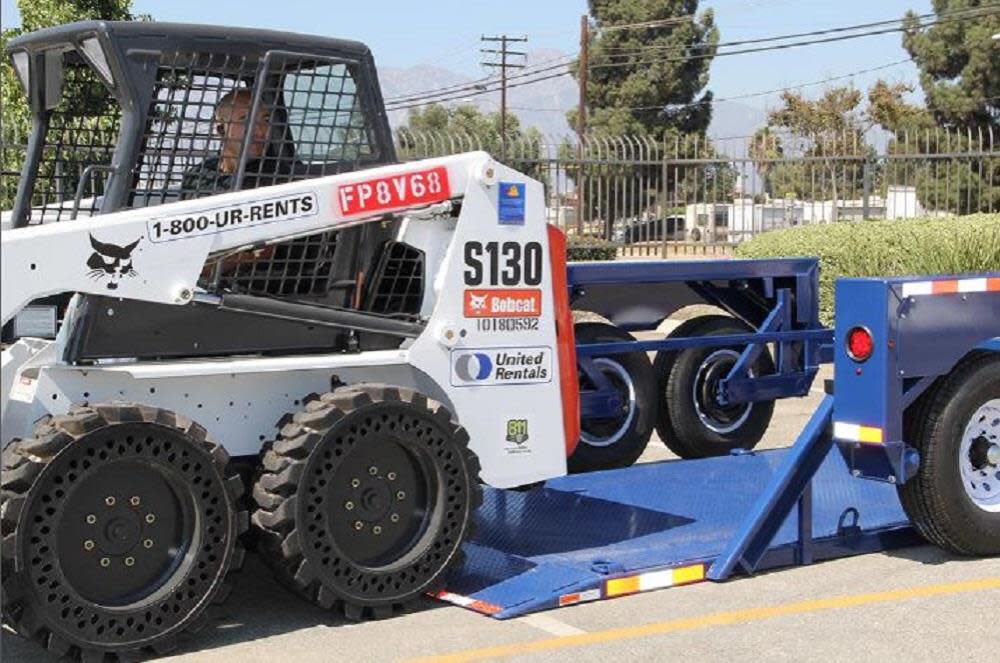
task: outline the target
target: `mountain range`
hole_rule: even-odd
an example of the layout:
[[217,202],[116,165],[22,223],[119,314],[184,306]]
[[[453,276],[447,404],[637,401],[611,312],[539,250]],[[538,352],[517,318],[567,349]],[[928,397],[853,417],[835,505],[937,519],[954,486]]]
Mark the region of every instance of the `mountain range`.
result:
[[[575,107],[578,100],[578,85],[573,77],[565,76],[550,79],[535,84],[510,87],[508,91],[508,108],[521,119],[522,125],[537,127],[545,136],[561,137],[575,132],[566,121],[566,112]],[[383,95],[390,107],[394,99],[413,96],[440,88],[469,86],[485,77],[474,78],[443,67],[424,64],[418,64],[407,68],[382,67],[378,70]],[[766,114],[762,108],[736,102],[715,104],[709,136],[722,143],[726,138],[748,136],[765,123]],[[499,92],[491,92],[446,102],[446,106],[469,103],[487,113],[499,110]],[[563,53],[550,49],[541,49],[528,52],[527,67],[544,67],[570,59]],[[394,128],[406,124],[408,110],[396,110],[389,113],[390,124]],[[511,75],[516,76],[517,72],[512,70]]]

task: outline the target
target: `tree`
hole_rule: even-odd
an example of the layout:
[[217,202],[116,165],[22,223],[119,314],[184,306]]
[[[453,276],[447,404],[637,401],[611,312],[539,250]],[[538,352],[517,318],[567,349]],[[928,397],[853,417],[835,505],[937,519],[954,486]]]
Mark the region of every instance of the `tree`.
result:
[[[758,133],[758,137],[770,138],[782,157],[800,157],[800,162],[758,163],[758,169],[765,181],[765,188],[776,195],[793,195],[805,199],[827,198],[837,200],[860,198],[864,193],[865,177],[874,178],[874,151],[865,141],[865,134],[873,122],[862,107],[863,94],[853,86],[829,87],[819,99],[809,99],[796,92],[786,91],[781,94],[782,106],[768,115],[768,130]],[[754,159],[778,158],[758,149]],[[832,212],[834,220],[838,214],[835,203]]]
[[[411,109],[406,124],[397,132],[400,151],[404,158],[421,158],[471,150],[483,150],[495,155],[500,155],[500,112],[484,113],[470,103],[448,108],[438,104],[432,104],[422,109]],[[533,127],[522,129],[519,118],[508,112],[506,120],[506,127],[508,143],[507,164],[534,178],[545,182],[539,156],[543,138],[541,132]]]
[[[21,15],[21,27],[2,31],[0,35],[0,49],[4,54],[0,68],[0,144],[4,145],[0,159],[0,209],[11,209],[16,191],[17,181],[24,158],[23,144],[29,135],[31,118],[23,90],[5,53],[8,41],[21,34],[56,25],[88,19],[115,20],[149,19],[131,13],[132,0],[18,0],[17,4]],[[78,116],[84,117],[106,101],[106,95],[94,94],[90,81],[76,80],[68,73],[64,86],[64,107],[73,109]]]
[[768,125],[758,130],[751,139],[748,151],[749,158],[753,160],[763,183],[764,192],[771,197],[776,196],[773,178],[774,173],[783,165],[779,160],[784,156],[784,146],[781,136]]
[[[719,35],[711,8],[697,15],[699,0],[588,0],[592,28],[589,49],[589,65],[587,90],[588,126],[592,132],[610,135],[637,134],[661,140],[680,135],[705,133],[711,120],[711,92],[705,90]],[[572,110],[568,117],[571,126],[576,127],[576,111]],[[570,66],[571,73],[579,77],[578,61]]]
[[983,127],[937,126],[941,116],[924,107],[907,102],[903,97],[914,90],[905,84],[890,85],[880,81],[869,90],[869,117],[892,135],[886,150],[895,158],[890,167],[894,176],[899,172],[898,163],[905,164],[902,175],[908,184],[915,186],[918,198],[925,209],[963,214],[992,211],[1000,208],[1000,168],[988,166],[983,157],[991,147],[1000,134],[994,133],[995,138],[990,139],[990,124]]
[[[933,0],[932,7],[939,20],[929,27],[921,29],[919,17],[911,10],[904,20],[903,46],[914,60],[920,71],[920,83],[926,98],[926,104],[937,125],[946,128],[1000,128],[1000,43],[992,39],[993,34],[1000,33],[1000,12],[995,11],[995,0]],[[949,18],[948,13],[979,7],[985,8],[982,12],[971,16]]]
[[[568,173],[583,199],[583,218],[599,222],[606,234],[620,220],[665,213],[669,209],[690,202],[720,202],[731,198],[737,178],[730,162],[718,156],[705,134],[711,120],[712,93],[707,90],[709,69],[720,36],[711,9],[698,13],[699,0],[589,0],[588,82],[586,92],[588,138],[580,154],[584,162]],[[670,166],[647,161],[697,159],[698,164]],[[566,115],[571,126],[576,127],[578,107]],[[579,79],[580,60],[570,65],[570,72]],[[560,152],[570,158],[576,150],[568,146]],[[645,154],[645,163],[635,163],[638,154]]]
[[[21,27],[5,30],[0,35],[0,49],[4,54],[0,68],[0,142],[4,146],[0,158],[0,209],[9,209],[13,206],[17,183],[24,160],[24,146],[31,129],[31,114],[22,88],[6,55],[7,42],[19,35],[55,25],[90,19],[99,19],[111,21],[148,20],[147,16],[134,15],[131,11],[132,0],[18,0],[17,6],[21,14]],[[75,115],[84,118],[89,114],[95,117],[88,126],[80,125],[84,130],[103,129],[99,117],[108,101],[108,95],[94,88],[99,85],[91,78],[77,78],[73,72],[67,72],[63,88],[63,108],[72,109]]]

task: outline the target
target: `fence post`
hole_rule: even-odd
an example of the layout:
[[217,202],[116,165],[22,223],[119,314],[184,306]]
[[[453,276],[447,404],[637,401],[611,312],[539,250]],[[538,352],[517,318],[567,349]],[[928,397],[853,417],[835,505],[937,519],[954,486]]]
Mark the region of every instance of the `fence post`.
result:
[[863,162],[863,208],[862,213],[864,221],[870,219],[870,198],[872,186],[871,178],[871,163],[870,156],[866,153]]

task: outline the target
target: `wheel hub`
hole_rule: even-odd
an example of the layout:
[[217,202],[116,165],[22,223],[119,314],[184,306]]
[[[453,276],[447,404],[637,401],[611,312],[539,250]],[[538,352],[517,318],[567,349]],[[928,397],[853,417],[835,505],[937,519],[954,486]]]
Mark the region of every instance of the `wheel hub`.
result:
[[361,566],[376,568],[390,564],[406,552],[427,527],[429,516],[427,478],[419,461],[408,452],[402,442],[393,436],[374,436],[347,454],[330,482],[328,494],[331,504],[340,506],[329,513],[328,526],[337,533],[338,545],[344,554]]
[[606,447],[617,443],[627,432],[636,414],[637,396],[635,386],[629,373],[622,365],[610,358],[600,357],[592,359],[595,367],[603,373],[617,393],[620,409],[616,416],[597,419],[588,418],[581,422],[581,441],[589,446]]
[[139,545],[142,532],[142,521],[139,515],[122,507],[117,507],[114,514],[110,514],[103,519],[99,513],[95,524],[101,533],[96,542],[97,548],[105,554],[116,556],[129,552]]
[[964,488],[968,496],[975,505],[988,512],[1000,512],[1000,399],[993,399],[980,406],[973,414],[964,430],[960,451],[960,471]]
[[[724,405],[719,401],[718,392],[720,382],[727,376],[740,357],[740,353],[726,348],[709,354],[699,368],[694,382],[692,395],[695,408],[699,418],[706,427],[719,434],[726,434],[738,429],[745,423],[753,408],[753,403],[735,403]],[[750,371],[751,378],[754,371]]]

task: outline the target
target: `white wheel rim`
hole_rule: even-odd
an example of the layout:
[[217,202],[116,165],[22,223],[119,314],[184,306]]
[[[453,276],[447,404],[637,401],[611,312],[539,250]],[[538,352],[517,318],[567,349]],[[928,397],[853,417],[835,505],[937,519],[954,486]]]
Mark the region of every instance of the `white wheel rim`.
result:
[[614,444],[621,440],[629,429],[636,414],[636,390],[632,379],[629,373],[621,364],[608,358],[601,357],[593,359],[593,364],[606,374],[612,373],[621,380],[627,389],[627,403],[628,413],[624,421],[611,435],[604,437],[592,435],[586,431],[581,429],[581,441],[592,447],[606,447]]
[[970,419],[964,431],[959,452],[959,465],[963,486],[969,498],[979,508],[990,513],[1000,513],[1000,399],[992,399],[979,407]]

